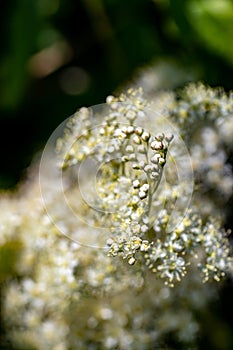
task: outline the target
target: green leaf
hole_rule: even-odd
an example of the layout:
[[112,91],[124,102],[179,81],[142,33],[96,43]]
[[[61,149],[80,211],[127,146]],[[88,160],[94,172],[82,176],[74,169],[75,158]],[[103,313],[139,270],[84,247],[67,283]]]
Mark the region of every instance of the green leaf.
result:
[[233,2],[229,0],[192,0],[187,3],[187,17],[191,26],[194,30],[197,35],[197,39],[203,43],[206,47],[214,53],[222,57],[230,63],[233,64],[233,47],[232,43],[233,33]]

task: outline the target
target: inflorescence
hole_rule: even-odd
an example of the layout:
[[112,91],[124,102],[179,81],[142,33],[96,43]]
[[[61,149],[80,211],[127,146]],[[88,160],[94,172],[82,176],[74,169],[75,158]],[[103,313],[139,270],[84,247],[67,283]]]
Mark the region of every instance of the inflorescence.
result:
[[[206,321],[206,308],[209,302],[217,301],[219,283],[202,283],[220,280],[227,273],[233,274],[232,254],[228,234],[223,230],[224,214],[228,208],[226,200],[232,195],[232,171],[229,160],[233,149],[233,95],[198,84],[191,84],[183,89],[178,97],[175,92],[152,93],[150,84],[144,87],[151,102],[156,102],[151,114],[151,120],[147,118],[147,103],[140,90],[131,90],[117,98],[112,96],[107,98],[107,108],[94,115],[91,109],[83,108],[69,121],[63,136],[57,142],[57,159],[52,151],[45,159],[43,197],[36,168],[30,169],[29,178],[14,194],[2,193],[0,202],[1,230],[0,248],[3,261],[0,276],[2,291],[2,319],[7,337],[16,349],[58,350],[79,349],[105,350],[114,349],[140,350],[173,348],[198,349],[201,324]],[[182,204],[177,211],[176,201],[183,198],[191,186],[189,179],[185,185],[176,170],[176,164],[186,168],[184,157],[179,164],[174,162],[181,153],[177,141],[179,134],[183,136],[190,155],[194,173],[194,191],[190,205],[184,214]],[[161,116],[172,122],[176,129],[169,129],[174,135],[173,139],[164,125],[155,132],[151,127],[159,122]],[[96,249],[95,240],[100,241],[99,231],[104,232],[100,246],[106,242],[105,249]],[[212,337],[212,330],[216,325],[212,317],[206,335]],[[84,175],[78,183],[76,170],[81,169]],[[92,202],[82,200],[81,194],[91,196]],[[54,159],[60,162],[56,169],[52,166]],[[94,186],[91,175],[93,170],[96,176]],[[161,65],[157,76],[161,77]],[[78,221],[78,214],[83,220]]]
[[[109,256],[119,256],[128,261],[129,265],[134,265],[136,262],[149,269],[171,286],[185,276],[191,261],[195,261],[202,272],[204,282],[212,278],[218,281],[228,269],[232,261],[229,255],[228,241],[224,234],[219,232],[219,223],[212,224],[202,222],[201,218],[190,209],[183,220],[177,219],[177,224],[172,232],[167,232],[166,229],[173,206],[165,206],[168,201],[174,202],[177,195],[169,182],[166,188],[166,199],[162,190],[157,191],[161,185],[161,181],[170,145],[174,136],[165,132],[153,135],[144,127],[138,126],[146,113],[147,101],[143,98],[142,89],[135,90],[131,89],[117,98],[110,95],[106,100],[108,108],[103,114],[104,116],[100,123],[93,126],[93,111],[82,107],[69,122],[63,138],[57,140],[57,151],[61,156],[61,169],[64,170],[80,163],[90,157],[100,164],[96,180],[98,196],[97,201],[99,210],[92,214],[96,222],[105,222],[109,228],[109,236],[106,243]],[[158,207],[158,212],[154,213],[154,207]],[[167,174],[169,174],[169,167],[166,168]]]

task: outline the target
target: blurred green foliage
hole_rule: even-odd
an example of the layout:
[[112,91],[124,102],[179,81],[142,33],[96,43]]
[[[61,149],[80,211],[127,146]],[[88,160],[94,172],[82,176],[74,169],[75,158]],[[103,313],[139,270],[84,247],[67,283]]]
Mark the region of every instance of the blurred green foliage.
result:
[[233,34],[233,2],[228,0],[219,1],[215,0],[207,0],[203,1],[190,1],[187,7],[187,11],[189,18],[189,22],[192,26],[201,44],[206,46],[208,50],[214,54],[216,53],[218,55],[224,60],[232,65],[233,63],[233,47],[229,44],[232,40]]

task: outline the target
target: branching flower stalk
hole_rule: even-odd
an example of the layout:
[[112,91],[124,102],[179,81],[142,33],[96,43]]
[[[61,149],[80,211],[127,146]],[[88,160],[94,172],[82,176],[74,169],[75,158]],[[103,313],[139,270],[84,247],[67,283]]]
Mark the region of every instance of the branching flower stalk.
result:
[[[96,222],[108,222],[109,236],[106,242],[109,256],[119,256],[127,260],[130,265],[134,265],[138,261],[144,268],[148,268],[172,287],[186,275],[190,260],[193,256],[202,272],[204,282],[213,277],[217,282],[233,262],[229,254],[228,241],[223,235],[212,229],[210,224],[204,224],[199,216],[191,208],[187,213],[186,217],[180,222],[179,216],[173,231],[167,233],[166,228],[174,206],[170,204],[170,209],[166,202],[175,203],[175,195],[172,183],[168,182],[167,197],[165,202],[163,190],[158,194],[170,145],[173,139],[173,135],[165,131],[154,136],[146,128],[138,126],[146,111],[147,103],[143,96],[141,89],[136,90],[130,89],[118,99],[112,96],[107,97],[107,104],[109,108],[104,115],[103,121],[95,127],[89,127],[93,124],[91,111],[83,107],[70,121],[71,129],[66,129],[64,137],[57,141],[57,151],[61,156],[61,168],[66,169],[80,164],[91,157],[101,164],[97,176],[97,187],[98,197],[96,201],[99,209],[94,214]],[[156,213],[154,207],[157,203],[160,211]],[[210,250],[213,244],[215,248]]]
[[[145,238],[150,224],[149,220],[151,205],[162,177],[163,169],[166,162],[167,151],[173,135],[160,134],[153,136],[145,129],[136,126],[138,114],[142,116],[146,103],[142,98],[142,91],[130,90],[127,95],[121,95],[118,100],[110,95],[106,100],[110,108],[109,112],[101,124],[94,128],[90,128],[91,122],[88,109],[81,109],[71,122],[72,126],[82,120],[87,129],[82,129],[81,134],[76,134],[73,140],[73,130],[67,132],[64,140],[58,139],[58,152],[62,152],[64,158],[61,163],[63,169],[82,161],[91,155],[99,162],[103,162],[101,173],[97,180],[97,186],[100,197],[101,213],[106,214],[111,225],[112,238],[109,238],[107,243],[110,247],[109,254],[113,256],[119,254],[131,264],[135,262],[135,253],[141,247],[141,251],[146,251],[151,243]],[[122,197],[128,192],[126,200]],[[67,149],[67,141],[69,146]]]

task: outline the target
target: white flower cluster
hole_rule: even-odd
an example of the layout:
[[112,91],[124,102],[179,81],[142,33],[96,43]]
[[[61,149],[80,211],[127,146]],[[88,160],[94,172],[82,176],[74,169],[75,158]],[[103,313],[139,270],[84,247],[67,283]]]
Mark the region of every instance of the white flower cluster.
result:
[[[97,349],[125,349],[138,350],[158,347],[162,349],[166,347],[166,335],[173,331],[179,341],[190,346],[195,340],[199,327],[193,312],[200,313],[204,303],[213,298],[215,290],[214,286],[202,284],[195,269],[191,267],[190,278],[177,288],[172,290],[164,285],[162,281],[151,277],[150,271],[143,271],[139,264],[130,267],[121,260],[108,257],[104,251],[80,246],[59,233],[49,221],[44,211],[39,192],[39,188],[36,178],[34,183],[28,184],[24,196],[14,202],[14,211],[20,219],[18,223],[16,232],[11,219],[5,220],[5,224],[8,231],[12,236],[8,236],[8,243],[12,242],[13,235],[21,243],[16,247],[20,252],[14,272],[15,277],[5,281],[3,315],[9,338],[17,349],[30,348],[41,350]],[[83,235],[88,235],[90,229],[85,225],[79,228]],[[69,218],[63,216],[64,224],[70,226]],[[13,208],[9,198],[9,208]],[[188,307],[183,309],[183,303]]]
[[[97,215],[95,219],[101,221],[100,216],[104,215],[105,225],[107,221],[111,234],[106,244],[110,246],[109,254],[114,256],[119,254],[132,265],[136,261],[135,254],[138,250],[145,252],[152,243],[143,238],[150,227],[149,219],[152,202],[161,179],[169,145],[173,138],[172,134],[161,133],[154,136],[144,128],[137,126],[138,118],[144,118],[146,102],[143,98],[141,89],[135,90],[130,89],[126,94],[122,94],[118,99],[110,96],[106,99],[110,110],[97,127],[90,128],[92,116],[92,112],[82,108],[69,122],[69,129],[65,130],[64,140],[60,138],[57,144],[57,151],[62,154],[61,167],[65,169],[79,163],[91,156],[103,164],[97,180],[99,199]],[[79,125],[80,129],[78,134],[77,126],[72,130],[72,125]]]
[[[222,233],[218,222],[214,224],[215,230],[205,228],[211,227],[208,223],[202,222],[201,216],[189,210],[184,220],[178,216],[176,219],[177,223],[170,234],[166,230],[169,219],[174,209],[174,196],[180,196],[174,192],[174,183],[169,181],[169,177],[172,178],[174,170],[166,165],[166,197],[162,188],[158,193],[158,188],[163,186],[161,181],[168,150],[174,135],[161,133],[154,136],[141,126],[137,126],[141,116],[146,110],[146,103],[143,99],[141,89],[135,90],[130,89],[118,99],[112,96],[107,97],[107,103],[110,107],[98,128],[90,128],[92,115],[87,109],[79,111],[71,121],[71,125],[77,124],[79,119],[84,122],[84,126],[88,125],[87,130],[83,127],[80,135],[76,132],[65,133],[64,144],[60,138],[58,151],[62,156],[61,164],[63,169],[85,160],[90,155],[105,163],[97,180],[100,198],[96,198],[99,209],[95,218],[98,222],[98,215],[105,216],[105,221],[109,220],[108,255],[120,256],[132,265],[138,261],[144,266],[149,268],[158,276],[171,286],[185,276],[190,262],[190,257],[196,256],[197,262],[204,276],[204,282],[211,277],[218,281],[230,267],[233,261],[229,253],[228,240]],[[202,95],[197,100],[194,94],[194,104],[201,103]],[[218,251],[210,252],[209,245],[214,245]],[[130,123],[121,125],[122,121]],[[197,260],[201,255],[201,263]],[[158,208],[163,208],[157,212]],[[215,235],[220,230],[220,234]],[[80,146],[80,137],[82,141]]]
[[[68,180],[66,189],[68,198],[87,219],[77,227],[76,222],[63,208],[61,204],[64,199],[57,191],[58,182],[52,182],[49,176],[46,181],[50,208],[54,208],[54,215],[66,232],[76,232],[77,237],[89,238],[95,229],[88,224],[93,221],[97,226],[106,225],[108,233],[107,248],[100,249],[83,246],[74,242],[61,233],[49,218],[44,208],[37,177],[22,187],[19,193],[11,196],[2,195],[0,202],[1,231],[0,250],[6,261],[14,262],[0,275],[3,287],[3,318],[9,339],[17,349],[56,350],[78,349],[83,350],[115,349],[140,350],[173,348],[182,346],[193,350],[197,348],[199,324],[205,305],[216,296],[217,284],[211,281],[218,281],[228,272],[233,273],[230,243],[221,222],[215,215],[218,208],[218,201],[210,205],[209,210],[203,210],[203,200],[209,203],[217,195],[211,193],[210,199],[201,191],[194,198],[184,216],[180,211],[175,211],[172,229],[167,229],[178,199],[182,196],[182,184],[179,186],[172,153],[179,154],[175,138],[163,131],[155,135],[151,134],[151,125],[136,125],[138,120],[144,120],[146,102],[140,89],[129,91],[118,99],[112,96],[107,99],[109,109],[100,123],[95,124],[89,109],[81,109],[70,122],[63,138],[58,140],[57,149],[61,160],[60,165],[64,174],[90,156],[102,164],[97,175],[97,207],[103,210],[95,213],[82,203],[76,190],[77,181]],[[201,139],[191,134],[197,124],[189,124],[187,141],[196,175],[200,174],[195,184],[195,189],[200,188],[204,180],[204,172],[217,172],[226,166],[226,158],[222,158],[220,165],[213,167],[208,162],[208,155],[219,157],[218,149],[213,146],[215,136],[221,141],[225,134],[228,147],[232,147],[232,141],[222,122],[220,128],[208,134],[212,141],[208,141],[209,146],[201,142],[199,148],[208,147],[203,153],[195,153],[194,148]],[[178,108],[179,103],[169,95],[169,104],[165,96],[159,108],[179,126],[179,130],[185,137],[183,120]],[[89,178],[87,173],[85,191],[93,193],[88,183]],[[196,94],[201,93],[199,100],[203,98],[202,88],[197,86]],[[196,160],[203,155],[204,168]],[[225,118],[231,126],[230,111]],[[214,123],[226,116],[219,114]],[[168,341],[171,334],[173,338],[171,346]],[[218,145],[224,150],[224,145],[219,141]],[[224,98],[220,94],[215,100]],[[227,176],[232,176],[229,169]]]
[[214,215],[220,215],[217,212],[220,207],[223,207],[232,194],[233,186],[232,166],[228,160],[233,147],[233,97],[232,93],[227,94],[219,88],[210,88],[200,83],[198,84],[190,84],[178,94],[178,101],[171,102],[170,106],[166,106],[169,118],[178,124],[182,135],[189,149],[198,191],[195,195],[198,200],[205,202],[204,209],[207,215],[213,213],[214,205],[217,207]]

